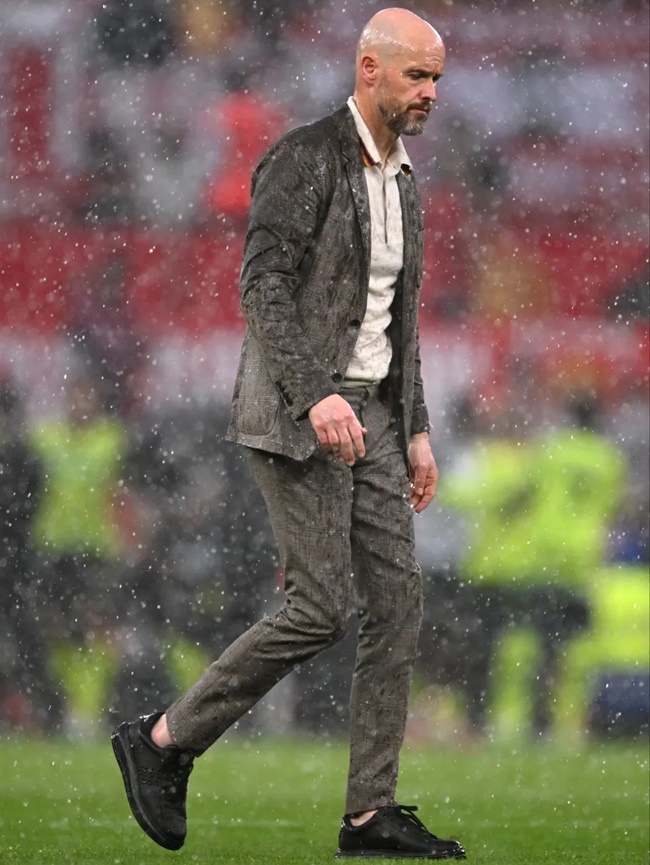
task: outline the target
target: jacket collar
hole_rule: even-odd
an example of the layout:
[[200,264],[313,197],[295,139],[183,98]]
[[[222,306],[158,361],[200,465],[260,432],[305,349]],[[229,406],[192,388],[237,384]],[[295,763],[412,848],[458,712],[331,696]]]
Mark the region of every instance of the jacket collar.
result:
[[338,131],[341,143],[341,147],[344,158],[349,161],[358,160],[360,153],[359,137],[353,116],[347,104],[343,104],[340,108],[336,110],[332,116]]
[[[357,106],[353,96],[346,100],[354,119],[360,142],[360,147],[365,166],[370,167],[381,166],[381,159],[372,134]],[[401,137],[398,137],[386,161],[398,172],[399,168],[407,174],[411,171],[411,163]]]

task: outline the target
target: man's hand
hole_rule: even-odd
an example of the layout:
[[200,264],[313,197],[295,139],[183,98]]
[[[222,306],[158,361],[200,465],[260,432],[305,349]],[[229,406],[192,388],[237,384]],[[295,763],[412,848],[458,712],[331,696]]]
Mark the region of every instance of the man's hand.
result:
[[416,513],[421,513],[430,503],[434,497],[438,481],[438,470],[430,446],[428,433],[420,433],[411,437],[408,448],[409,473],[411,497],[411,504]]
[[365,453],[364,435],[367,431],[360,424],[349,403],[338,394],[332,394],[311,407],[308,414],[311,423],[323,448],[350,466],[354,465],[356,457],[363,457]]

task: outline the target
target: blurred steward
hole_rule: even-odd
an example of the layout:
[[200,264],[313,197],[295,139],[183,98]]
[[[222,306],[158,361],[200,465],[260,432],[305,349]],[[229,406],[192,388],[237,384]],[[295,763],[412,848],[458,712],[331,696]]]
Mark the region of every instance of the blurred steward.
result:
[[[537,490],[532,472],[529,446],[524,443],[525,430],[518,412],[509,409],[495,419],[489,432],[468,448],[443,477],[441,500],[457,509],[464,515],[468,529],[467,547],[459,562],[459,576],[471,614],[464,618],[467,630],[465,666],[461,686],[466,695],[468,724],[472,733],[482,734],[488,731],[492,694],[492,667],[496,646],[504,630],[521,619],[526,608],[527,576],[534,568],[528,541],[530,536],[531,513]],[[542,627],[544,623],[536,619],[532,624]]]
[[569,395],[567,402],[568,425],[552,431],[537,442],[532,454],[539,491],[534,510],[534,533],[531,539],[539,565],[538,577],[542,582],[555,583],[559,581],[568,591],[573,589],[578,593],[587,593],[594,574],[607,558],[608,530],[623,500],[626,478],[626,465],[619,448],[601,433],[601,410],[596,398],[587,393]]
[[633,562],[615,561],[599,571],[590,594],[593,610],[593,623],[592,632],[583,653],[590,674],[588,688],[587,730],[592,736],[600,738],[647,737],[650,721],[650,596],[648,582],[648,558]]
[[533,515],[531,545],[535,552],[537,566],[531,574],[531,579],[548,602],[550,614],[546,639],[542,636],[542,654],[538,686],[534,691],[533,722],[535,732],[544,733],[550,728],[552,721],[551,703],[558,676],[564,643],[589,623],[592,599],[602,597],[596,591],[597,578],[607,560],[608,532],[623,501],[627,477],[626,463],[620,449],[602,434],[601,406],[591,393],[569,394],[566,407],[569,424],[554,431],[539,440],[532,454],[538,489]]
[[595,430],[596,408],[589,400],[577,399],[569,403],[571,425],[559,429],[535,441],[527,441],[522,422],[511,417],[496,437],[478,442],[475,453],[447,477],[443,497],[464,513],[473,532],[461,570],[470,587],[474,613],[466,680],[469,724],[475,732],[486,732],[492,696],[492,662],[497,643],[506,628],[513,625],[532,627],[538,638],[538,661],[530,676],[532,704],[531,731],[535,737],[548,733],[553,722],[552,709],[560,664],[566,643],[589,625],[589,589],[605,559],[607,527],[623,491],[624,463],[618,450]]
[[34,518],[33,539],[42,567],[43,593],[47,600],[48,632],[54,640],[69,640],[79,646],[89,643],[103,623],[112,578],[111,569],[116,568],[120,551],[120,537],[114,513],[117,500],[127,431],[119,420],[104,413],[98,381],[84,372],[72,375],[64,389],[64,417],[41,424],[33,433],[33,444],[44,468],[45,487]]

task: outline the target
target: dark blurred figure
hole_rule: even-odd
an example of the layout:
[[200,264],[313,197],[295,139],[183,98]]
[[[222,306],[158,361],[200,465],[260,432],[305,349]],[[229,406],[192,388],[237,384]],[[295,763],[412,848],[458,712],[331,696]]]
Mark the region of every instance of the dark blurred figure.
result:
[[642,267],[622,284],[614,295],[607,300],[607,311],[619,321],[626,322],[640,320],[647,321],[650,314],[650,269],[647,264]]
[[171,14],[172,5],[162,0],[105,0],[95,19],[100,50],[112,64],[156,67],[162,65],[176,51],[177,43],[175,22]]
[[282,49],[282,43],[290,33],[289,26],[293,17],[311,5],[310,3],[305,4],[297,0],[283,0],[282,4],[274,0],[256,0],[256,2],[239,4],[246,26],[250,28],[262,48],[268,52],[268,58],[272,60],[274,55]]
[[114,133],[108,126],[97,124],[89,128],[85,137],[84,156],[83,164],[76,182],[71,185],[67,192],[67,207],[73,218],[82,223],[93,225],[124,225],[133,222],[135,211],[132,170],[127,152]]
[[21,395],[13,382],[0,383],[0,617],[2,621],[3,648],[0,672],[0,721],[31,730],[49,733],[59,731],[63,720],[63,701],[49,665],[50,658],[43,637],[30,536],[34,514],[40,500],[43,487],[43,470],[38,458],[28,443]]
[[126,254],[117,249],[109,255],[89,282],[81,285],[74,294],[71,319],[68,328],[77,352],[100,389],[100,397],[104,408],[110,414],[127,415],[137,399],[136,387],[138,374],[142,368],[146,351],[146,342],[129,304],[127,281],[129,276]]
[[[420,638],[420,649],[417,668],[426,683],[453,687],[464,678],[467,643],[467,633],[472,620],[472,614],[463,582],[461,564],[467,548],[469,531],[461,515],[442,495],[415,521],[416,547],[422,569],[426,604]],[[472,461],[477,438],[481,433],[481,420],[476,401],[470,393],[464,392],[450,401],[446,413],[449,439],[440,448],[439,466],[443,479],[448,473],[452,476],[468,459]]]
[[125,503],[122,513],[122,533],[126,539],[125,560],[121,578],[111,597],[111,612],[114,625],[112,638],[116,649],[117,659],[114,682],[109,701],[109,721],[114,723],[129,715],[135,705],[147,707],[150,700],[155,700],[159,691],[171,699],[175,690],[168,664],[170,633],[168,613],[164,599],[164,552],[166,543],[174,524],[174,509],[170,504],[181,483],[181,476],[163,439],[158,424],[148,422],[132,425],[123,468]]
[[175,409],[152,421],[151,417],[134,430],[125,472],[136,527],[129,568],[122,581],[122,590],[116,599],[117,639],[121,657],[112,705],[114,720],[121,720],[159,700],[161,692],[175,698],[178,685],[170,675],[169,655],[172,645],[180,639],[202,649],[207,659],[218,653],[257,619],[263,606],[273,601],[278,565],[277,553],[263,501],[238,448],[223,439],[229,415],[227,406],[216,404],[203,407],[196,405]]

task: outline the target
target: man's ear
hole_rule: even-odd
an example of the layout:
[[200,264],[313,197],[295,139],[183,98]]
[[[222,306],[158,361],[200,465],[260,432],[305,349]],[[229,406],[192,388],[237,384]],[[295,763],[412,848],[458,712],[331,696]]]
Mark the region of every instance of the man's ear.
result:
[[361,59],[360,66],[361,75],[364,81],[367,85],[372,86],[376,81],[379,69],[379,65],[376,57],[371,54],[364,54]]

